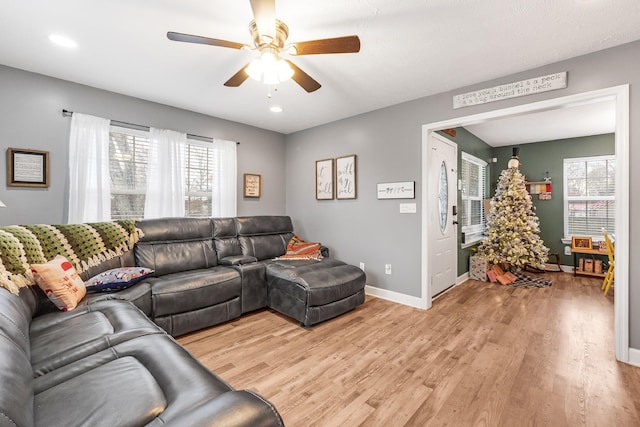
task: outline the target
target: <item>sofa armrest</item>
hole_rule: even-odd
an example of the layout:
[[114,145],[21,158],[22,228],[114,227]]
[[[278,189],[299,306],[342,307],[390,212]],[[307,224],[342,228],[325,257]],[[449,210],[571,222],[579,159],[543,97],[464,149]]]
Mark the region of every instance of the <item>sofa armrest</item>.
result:
[[233,256],[228,256],[223,258],[219,260],[220,265],[231,266],[247,264],[253,263],[258,261],[256,257],[245,255],[235,255]]
[[246,390],[227,392],[209,401],[203,403],[173,419],[166,421],[165,426],[185,426],[196,427],[223,426],[246,427],[284,427],[284,423],[276,409],[271,404],[256,393]]

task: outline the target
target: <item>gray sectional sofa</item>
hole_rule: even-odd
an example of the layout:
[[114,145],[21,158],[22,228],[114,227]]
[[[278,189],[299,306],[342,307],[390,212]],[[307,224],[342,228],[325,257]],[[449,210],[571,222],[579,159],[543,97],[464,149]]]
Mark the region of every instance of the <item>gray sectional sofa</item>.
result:
[[94,266],[82,273],[83,279],[115,267],[138,265],[155,269],[155,274],[127,289],[114,293],[90,294],[72,311],[62,312],[56,309],[37,286],[23,287],[17,296],[0,287],[0,426],[81,425],[282,426],[282,420],[274,406],[254,392],[234,389],[192,357],[173,337],[230,320],[250,311],[270,307],[308,326],[342,314],[364,302],[365,274],[355,267],[330,258],[320,260],[273,260],[285,253],[288,241],[293,235],[292,220],[284,215],[220,219],[172,218],[139,221],[136,225],[142,233],[133,250]]

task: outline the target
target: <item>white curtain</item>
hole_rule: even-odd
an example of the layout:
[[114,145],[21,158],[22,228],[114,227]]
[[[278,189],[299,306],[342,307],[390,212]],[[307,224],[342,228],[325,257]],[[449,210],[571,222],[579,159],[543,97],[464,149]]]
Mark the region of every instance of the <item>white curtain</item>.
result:
[[150,130],[147,178],[147,187],[145,201],[144,218],[181,217],[185,215],[185,168],[186,134],[170,130],[152,128]]
[[214,164],[212,168],[213,175],[212,184],[212,217],[236,217],[237,207],[237,143],[233,141],[219,140],[213,139],[213,148],[219,154],[217,160],[214,155]]
[[111,215],[109,159],[109,140],[110,120],[102,118],[73,112],[69,143],[69,198],[68,223],[74,223],[108,221]]

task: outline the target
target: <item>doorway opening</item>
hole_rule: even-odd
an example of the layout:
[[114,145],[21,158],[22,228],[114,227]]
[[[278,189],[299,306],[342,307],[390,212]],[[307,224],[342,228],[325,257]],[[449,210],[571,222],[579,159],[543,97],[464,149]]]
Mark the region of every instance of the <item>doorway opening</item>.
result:
[[429,186],[429,165],[431,153],[428,147],[429,139],[434,132],[449,128],[463,127],[495,119],[566,108],[583,104],[606,101],[613,101],[615,105],[616,203],[615,221],[617,233],[616,248],[616,290],[614,295],[615,351],[616,358],[623,362],[629,362],[629,184],[629,85],[613,87],[492,111],[423,125],[422,130],[422,185],[422,243],[421,306],[426,309],[430,308],[434,294],[430,279],[432,272],[429,257],[432,250],[432,237],[429,231],[429,214],[431,207],[428,201],[434,197]]

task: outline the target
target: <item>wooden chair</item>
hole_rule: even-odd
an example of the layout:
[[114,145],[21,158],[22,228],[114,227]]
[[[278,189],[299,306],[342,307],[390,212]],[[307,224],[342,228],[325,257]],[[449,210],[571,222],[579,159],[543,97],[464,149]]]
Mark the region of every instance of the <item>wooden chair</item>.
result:
[[607,251],[609,266],[604,279],[603,284],[601,289],[604,291],[604,295],[606,296],[613,285],[614,279],[614,245],[607,233],[605,229],[603,229],[603,232],[605,239]]

